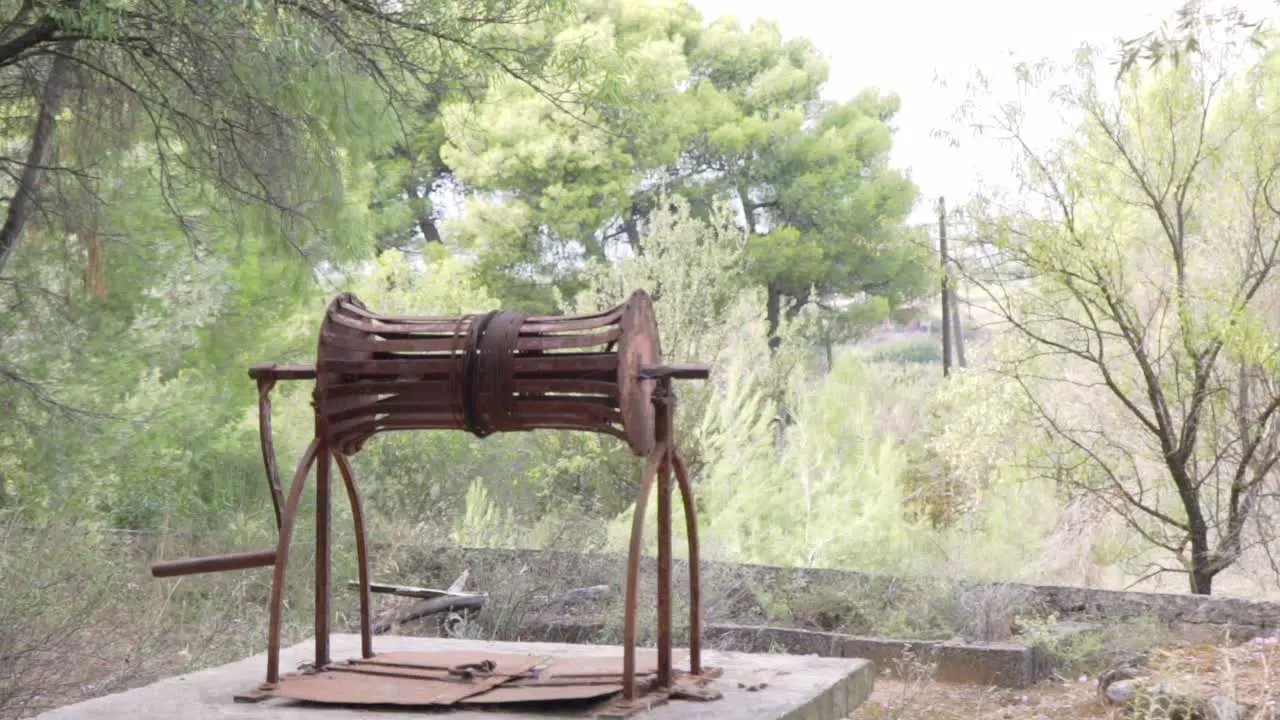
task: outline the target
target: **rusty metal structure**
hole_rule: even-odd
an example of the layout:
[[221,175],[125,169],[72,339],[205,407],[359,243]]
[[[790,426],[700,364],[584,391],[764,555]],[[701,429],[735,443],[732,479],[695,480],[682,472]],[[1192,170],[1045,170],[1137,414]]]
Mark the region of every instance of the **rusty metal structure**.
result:
[[[691,482],[673,435],[676,379],[707,379],[710,370],[702,365],[664,366],[652,301],[639,290],[624,303],[601,313],[579,316],[537,316],[507,311],[457,317],[390,316],[372,312],[349,292],[332,299],[320,328],[316,365],[256,364],[248,373],[257,383],[262,454],[279,532],[275,548],[156,563],[151,574],[161,577],[272,566],[266,682],[239,699],[289,698],[323,703],[425,705],[615,699],[604,714],[625,716],[673,696],[708,699],[704,681],[717,673],[702,666],[698,538]],[[349,459],[376,433],[405,430],[463,430],[482,437],[495,433],[538,429],[578,430],[611,435],[625,441],[634,454],[647,459],[639,481],[625,579],[624,651],[621,664],[591,660],[449,653],[374,653],[368,549],[360,491]],[[282,605],[290,548],[304,487],[315,468],[315,659],[301,673],[280,673]],[[330,653],[332,468],[335,464],[350,505],[358,566],[361,658],[335,662]],[[279,381],[314,380],[315,435],[298,464],[286,493],[280,481],[271,431],[271,391]],[[688,536],[690,602],[688,672],[674,669],[672,642],[672,493],[679,488]],[[638,582],[647,502],[657,485],[657,579],[656,658],[637,663]]]

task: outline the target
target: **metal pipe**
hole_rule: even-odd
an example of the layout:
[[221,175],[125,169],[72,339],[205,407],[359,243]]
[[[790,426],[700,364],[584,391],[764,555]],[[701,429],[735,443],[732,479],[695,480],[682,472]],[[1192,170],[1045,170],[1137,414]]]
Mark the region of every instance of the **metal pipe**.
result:
[[657,680],[659,687],[669,687],[672,677],[672,590],[671,493],[672,487],[669,453],[665,453],[658,475],[657,523],[658,527],[657,590]]
[[657,655],[657,682],[659,687],[668,687],[672,679],[672,584],[671,579],[672,561],[671,492],[672,488],[671,435],[672,408],[674,399],[671,390],[671,381],[669,377],[660,379],[653,395],[653,403],[655,407],[655,438],[659,447],[664,448],[657,478],[658,497],[657,504]]
[[289,380],[307,380],[316,378],[316,366],[307,364],[280,364],[269,362],[253,365],[249,370],[249,375],[252,379]]
[[270,600],[269,629],[266,684],[273,686],[279,682],[279,665],[284,584],[286,580],[289,547],[304,484],[316,457],[319,439],[311,441],[296,470],[282,516],[282,520],[276,553],[277,560],[274,569]]
[[314,625],[315,661],[316,668],[323,668],[330,663],[331,595],[331,504],[331,454],[329,444],[322,442],[317,454],[315,506],[315,530],[316,534]]
[[274,548],[268,549],[158,562],[151,566],[152,577],[160,578],[272,566],[276,560],[276,552]]
[[679,364],[675,365],[640,365],[637,370],[637,376],[643,379],[668,379],[704,380],[710,377],[710,366],[703,364]]

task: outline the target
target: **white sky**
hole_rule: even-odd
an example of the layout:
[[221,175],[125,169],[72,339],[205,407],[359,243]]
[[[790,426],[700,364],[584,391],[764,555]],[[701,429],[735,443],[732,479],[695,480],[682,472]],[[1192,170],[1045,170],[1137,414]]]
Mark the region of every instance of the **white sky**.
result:
[[[692,0],[708,18],[732,13],[746,25],[757,16],[777,20],[785,36],[807,35],[830,60],[830,77],[825,94],[831,100],[849,99],[867,85],[898,93],[902,100],[894,149],[895,165],[908,168],[922,193],[913,220],[927,221],[938,196],[944,195],[954,207],[973,191],[977,174],[997,185],[1006,185],[1005,157],[990,147],[963,146],[959,151],[930,136],[933,130],[950,127],[950,118],[963,98],[963,88],[976,67],[997,75],[1013,65],[1012,58],[1069,60],[1073,50],[1084,42],[1106,44],[1118,37],[1135,37],[1155,28],[1181,5],[1183,0],[963,0],[784,0]],[[1276,13],[1274,0],[1237,0],[1232,3],[1257,20]],[[949,80],[947,89],[938,85],[937,78]]]

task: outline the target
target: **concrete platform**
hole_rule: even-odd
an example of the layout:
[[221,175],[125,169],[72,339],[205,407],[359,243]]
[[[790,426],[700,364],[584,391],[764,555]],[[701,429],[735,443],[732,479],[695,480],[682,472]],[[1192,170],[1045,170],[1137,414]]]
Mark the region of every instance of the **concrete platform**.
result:
[[[705,651],[704,664],[723,669],[723,676],[712,683],[725,697],[713,702],[674,701],[635,717],[645,720],[844,720],[869,696],[874,678],[871,663],[860,659]],[[68,706],[37,716],[45,720],[148,720],[152,719],[231,720],[346,720],[428,714],[452,720],[545,720],[549,717],[591,717],[587,712],[512,712],[472,709],[442,710],[369,710],[293,704],[275,700],[259,704],[235,703],[232,696],[260,684],[265,673],[265,654],[230,664],[167,679],[145,687]],[[622,647],[537,643],[511,643],[384,636],[375,639],[375,651],[483,651],[564,656],[606,655],[621,656]],[[282,650],[281,670],[290,671],[309,659],[314,643],[306,642]],[[333,635],[331,642],[334,659],[359,656],[358,635]],[[744,687],[763,684],[763,688],[751,692]]]

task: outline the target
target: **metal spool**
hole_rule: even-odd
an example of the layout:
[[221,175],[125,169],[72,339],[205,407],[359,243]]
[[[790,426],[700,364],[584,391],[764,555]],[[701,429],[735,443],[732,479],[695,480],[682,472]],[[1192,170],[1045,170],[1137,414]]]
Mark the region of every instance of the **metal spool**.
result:
[[598,314],[575,316],[535,316],[506,311],[458,317],[412,317],[383,315],[370,311],[352,293],[341,294],[331,302],[321,328],[317,357],[316,411],[321,430],[332,448],[346,455],[357,453],[366,439],[383,431],[418,429],[462,429],[481,437],[498,432],[556,429],[604,433],[624,439],[636,455],[645,456],[654,449],[653,381],[640,378],[639,368],[660,363],[661,351],[652,302],[646,293],[638,290],[623,304]]
[[[258,364],[248,372],[258,385],[259,428],[264,465],[280,536],[274,548],[155,563],[151,574],[162,577],[273,566],[265,683],[236,698],[256,702],[272,697],[327,703],[449,705],[458,702],[556,701],[622,695],[602,712],[617,718],[642,711],[676,693],[708,700],[714,695],[696,689],[718,673],[701,665],[701,604],[696,512],[690,478],[673,436],[675,401],[673,380],[707,380],[711,368],[704,365],[663,365],[651,297],[638,290],[625,303],[603,312],[579,316],[538,316],[506,311],[455,317],[405,317],[373,313],[349,292],[330,303],[321,326],[316,365]],[[453,653],[376,654],[373,648],[371,578],[362,499],[348,456],[358,452],[366,440],[381,431],[463,429],[481,437],[500,432],[558,429],[596,432],[618,437],[647,462],[639,479],[625,579],[624,637],[621,670],[597,659],[576,659],[591,668],[590,678],[575,670],[574,659],[556,661],[567,679],[553,687],[515,671],[475,677],[459,686]],[[304,488],[315,468],[315,659],[310,670],[281,675],[280,660],[285,585],[291,544]],[[331,463],[335,463],[351,509],[360,599],[361,660],[334,663],[330,655],[331,603]],[[280,481],[271,429],[271,389],[281,381],[314,380],[315,437],[299,460],[287,493]],[[657,487],[658,568],[656,665],[636,659],[639,574],[647,499]],[[677,489],[684,508],[689,564],[689,671],[678,676],[673,666],[671,500]],[[527,662],[529,658],[486,654],[486,663]]]

